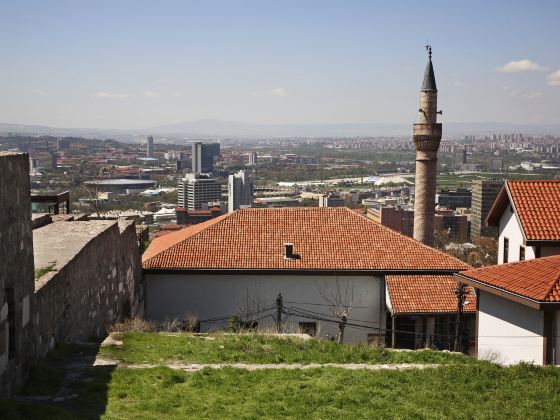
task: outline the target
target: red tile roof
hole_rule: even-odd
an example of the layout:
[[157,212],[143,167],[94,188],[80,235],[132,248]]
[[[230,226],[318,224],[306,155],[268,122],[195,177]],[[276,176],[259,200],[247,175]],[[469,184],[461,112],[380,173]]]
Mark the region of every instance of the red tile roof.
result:
[[537,180],[533,181],[508,181],[507,184],[512,198],[523,228],[527,240],[560,240],[560,180]]
[[482,283],[540,302],[560,302],[560,255],[547,257],[505,264],[469,270],[460,273],[459,277],[464,277]]
[[[251,269],[348,270],[417,270],[454,272],[471,268],[467,264],[444,253],[424,245],[364,217],[346,208],[278,208],[274,209],[242,209],[194,226],[155,239],[141,258],[145,269]],[[297,259],[284,259],[284,243],[293,243]]]
[[[393,314],[434,313],[452,313],[457,312],[457,299],[454,292],[458,283],[454,279],[452,275],[386,275],[386,282],[391,304]],[[468,285],[466,298],[463,310],[468,313],[476,312],[476,296],[473,288]]]
[[560,180],[510,180],[505,183],[488,215],[488,224],[497,226],[500,218],[509,202],[508,195],[509,195],[527,241],[560,241]]

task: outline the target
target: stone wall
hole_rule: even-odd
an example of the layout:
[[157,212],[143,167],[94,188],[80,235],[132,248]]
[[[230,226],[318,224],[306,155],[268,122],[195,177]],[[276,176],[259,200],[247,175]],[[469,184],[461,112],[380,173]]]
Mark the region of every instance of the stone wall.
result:
[[34,291],[34,278],[31,215],[29,168],[28,154],[0,153],[0,396],[11,394],[22,385],[30,366],[29,353],[32,348],[32,326],[29,320]]
[[[103,336],[109,325],[126,317],[143,315],[143,294],[142,271],[134,222],[100,221],[55,221],[33,230],[32,225],[28,154],[0,153],[0,397],[12,396],[21,388],[34,364],[58,343]],[[43,272],[36,282],[36,270]]]
[[[60,238],[73,252],[74,245],[83,246],[78,252],[59,256],[63,261],[56,261],[54,266],[56,270],[45,274],[37,283],[35,295],[34,324],[36,340],[36,354],[40,358],[59,343],[86,339],[90,337],[100,337],[104,335],[108,326],[125,318],[143,315],[143,287],[141,283],[142,272],[134,222],[101,221],[56,222],[35,231],[35,247],[46,238]],[[51,239],[51,246],[57,247],[56,239]],[[85,238],[86,243],[80,242]]]

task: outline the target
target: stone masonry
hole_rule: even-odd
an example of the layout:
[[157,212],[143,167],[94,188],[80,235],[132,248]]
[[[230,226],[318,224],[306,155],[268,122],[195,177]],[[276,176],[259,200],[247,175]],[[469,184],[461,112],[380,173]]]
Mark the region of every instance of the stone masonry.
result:
[[0,153],[0,397],[13,396],[24,383],[33,365],[57,344],[90,338],[104,336],[108,326],[127,317],[143,315],[143,293],[142,272],[134,222],[116,221],[75,221],[70,218],[36,223],[37,229],[32,229],[28,156],[24,154],[12,154]]
[[29,168],[29,160],[27,155],[0,152],[0,396],[9,395],[21,386],[25,377],[22,373],[29,370],[31,362],[28,357],[33,348],[33,334],[30,319],[31,307],[34,294],[34,283],[30,193]]

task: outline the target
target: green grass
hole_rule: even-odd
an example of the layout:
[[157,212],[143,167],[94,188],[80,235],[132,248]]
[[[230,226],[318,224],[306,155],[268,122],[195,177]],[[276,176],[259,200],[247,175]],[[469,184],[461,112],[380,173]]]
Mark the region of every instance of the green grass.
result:
[[475,359],[459,354],[453,354],[435,351],[403,352],[392,351],[384,348],[368,346],[367,344],[346,344],[341,346],[334,342],[325,340],[305,340],[297,338],[279,338],[254,334],[240,335],[226,335],[222,334],[206,335],[191,335],[187,334],[173,335],[146,333],[130,333],[123,337],[123,345],[102,347],[101,354],[128,364],[150,363],[155,364],[170,361],[180,361],[186,363],[305,363],[438,363],[442,364],[453,363],[476,363]]
[[35,279],[36,281],[40,279],[41,277],[49,272],[55,271],[57,270],[53,267],[56,265],[56,261],[51,261],[53,262],[49,262],[47,266],[37,269],[35,269]]
[[[557,418],[560,386],[560,374],[557,369],[526,366],[503,368],[492,365],[454,365],[436,369],[397,371],[351,371],[335,368],[288,371],[248,371],[232,369],[215,370],[209,369],[190,374],[163,367],[151,369],[134,369],[120,368],[106,375],[109,382],[106,397],[101,399],[106,405],[103,418],[132,418],[137,419],[160,418],[304,418],[509,418]],[[95,397],[98,385],[92,385],[93,389],[83,388],[84,401]]]
[[[505,368],[486,362],[478,362],[461,355],[433,352],[397,352],[359,345],[338,345],[329,341],[288,339],[251,335],[206,335],[216,339],[208,341],[201,336],[185,335],[173,336],[149,333],[134,333],[124,336],[124,347],[104,347],[101,353],[132,363],[163,363],[167,360],[206,362],[231,362],[242,361],[253,363],[274,362],[278,356],[285,362],[366,362],[370,363],[429,362],[443,363],[441,368],[367,371],[330,368],[298,370],[265,370],[251,371],[229,368],[219,370],[207,368],[194,373],[187,373],[162,366],[150,369],[137,369],[105,366],[88,368],[83,374],[89,380],[67,383],[69,390],[78,397],[59,403],[31,403],[0,401],[0,418],[61,418],[149,419],[220,418],[454,418],[462,419],[483,418],[556,418],[560,399],[560,369],[523,365]],[[93,351],[77,346],[64,346],[46,357],[40,374],[34,373],[26,390],[41,390],[48,378],[49,369],[57,369],[63,359]]]

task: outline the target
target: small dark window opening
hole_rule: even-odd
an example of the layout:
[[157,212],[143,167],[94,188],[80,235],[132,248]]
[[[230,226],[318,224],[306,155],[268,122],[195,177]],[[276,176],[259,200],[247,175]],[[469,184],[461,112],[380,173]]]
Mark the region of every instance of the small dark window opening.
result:
[[8,316],[7,320],[8,324],[8,358],[13,359],[17,350],[16,345],[17,341],[16,340],[15,300],[14,289],[10,288],[11,289],[6,289],[7,302],[8,306]]
[[520,246],[519,256],[519,260],[521,261],[525,260],[525,248],[524,246]]
[[507,263],[508,262],[509,248],[509,240],[508,238],[504,238],[503,255],[503,263]]
[[312,337],[315,337],[317,332],[317,323],[315,322],[299,322],[299,329],[301,334],[307,334]]

